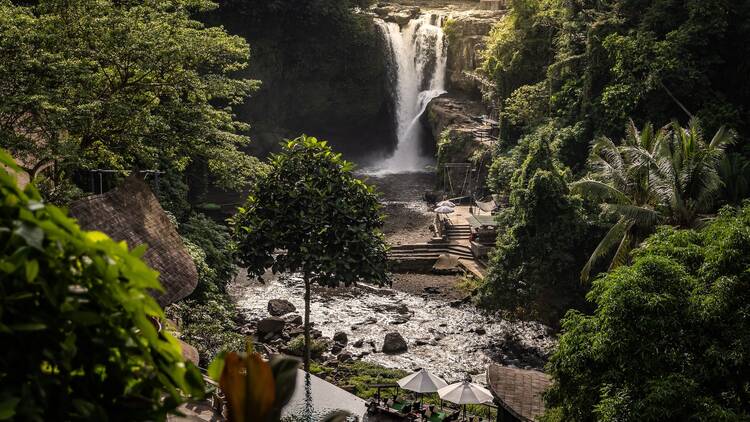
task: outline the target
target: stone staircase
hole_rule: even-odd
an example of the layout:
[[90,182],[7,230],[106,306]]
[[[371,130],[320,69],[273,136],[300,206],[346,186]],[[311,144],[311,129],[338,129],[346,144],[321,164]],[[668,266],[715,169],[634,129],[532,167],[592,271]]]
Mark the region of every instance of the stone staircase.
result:
[[466,224],[460,225],[449,225],[446,230],[446,236],[447,240],[451,242],[455,241],[464,240],[468,241],[470,237],[471,233],[471,229],[470,225]]
[[436,259],[443,254],[449,254],[466,259],[473,259],[471,249],[467,246],[451,243],[427,243],[421,244],[400,245],[392,247],[388,254],[390,259],[394,260],[401,259]]

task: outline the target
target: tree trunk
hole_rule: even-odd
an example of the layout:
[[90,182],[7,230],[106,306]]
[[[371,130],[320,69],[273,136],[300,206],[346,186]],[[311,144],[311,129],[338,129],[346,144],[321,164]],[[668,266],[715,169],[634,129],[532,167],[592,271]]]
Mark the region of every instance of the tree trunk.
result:
[[306,274],[304,278],[305,288],[305,294],[304,298],[305,302],[304,327],[304,370],[309,373],[310,369],[310,355],[311,357],[310,348],[310,305],[311,287],[309,278]]

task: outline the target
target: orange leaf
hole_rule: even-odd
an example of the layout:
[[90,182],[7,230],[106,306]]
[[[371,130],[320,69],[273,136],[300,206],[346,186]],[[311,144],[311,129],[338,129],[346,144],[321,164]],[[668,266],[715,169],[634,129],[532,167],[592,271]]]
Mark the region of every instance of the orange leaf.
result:
[[250,418],[244,422],[254,421],[262,421],[267,419],[275,404],[275,382],[272,370],[269,364],[263,360],[259,354],[253,353],[246,358],[247,365],[248,381],[247,388],[248,392],[246,404],[246,415]]
[[246,397],[247,395],[246,389],[247,383],[246,384],[247,371],[242,358],[235,352],[227,354],[220,380],[220,387],[227,397],[228,405],[229,420],[233,422],[244,422]]

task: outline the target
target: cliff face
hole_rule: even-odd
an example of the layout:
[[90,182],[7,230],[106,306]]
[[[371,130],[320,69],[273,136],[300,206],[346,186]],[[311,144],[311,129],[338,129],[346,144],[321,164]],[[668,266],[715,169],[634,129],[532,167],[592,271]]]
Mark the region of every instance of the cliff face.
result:
[[492,27],[503,17],[505,11],[475,10],[459,11],[449,13],[444,29],[448,37],[448,80],[450,84],[450,89],[461,91],[475,95],[479,95],[482,77],[475,71],[481,64],[481,55]]
[[390,98],[383,41],[371,17],[364,13],[344,13],[332,17],[319,10],[318,15],[308,16],[302,7],[297,14],[287,13],[258,16],[251,10],[220,8],[210,17],[211,23],[224,25],[231,33],[245,37],[251,46],[250,64],[244,75],[262,82],[261,88],[238,110],[239,117],[252,124],[253,152],[260,155],[276,147],[283,138],[294,137],[304,133],[329,140],[336,150],[355,156],[362,150],[388,148],[391,138]]

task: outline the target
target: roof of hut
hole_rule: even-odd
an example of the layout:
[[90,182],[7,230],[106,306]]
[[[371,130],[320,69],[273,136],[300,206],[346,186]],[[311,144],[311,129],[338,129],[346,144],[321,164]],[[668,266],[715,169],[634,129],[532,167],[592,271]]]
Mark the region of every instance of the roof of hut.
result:
[[194,263],[187,251],[181,238],[157,199],[145,182],[136,176],[130,176],[124,181],[123,185],[103,194],[90,196],[75,202],[70,207],[70,214],[77,219],[82,228],[104,232],[116,241],[126,241],[131,248],[144,244],[149,246],[143,257],[146,262],[161,274],[159,278],[166,292],[153,293],[158,302],[163,306],[181,299],[190,294],[197,287],[198,276]]
[[515,417],[521,421],[535,421],[544,413],[545,407],[542,395],[551,383],[549,376],[542,372],[531,370],[526,370],[495,364],[491,364],[488,369],[488,379],[491,389],[498,399],[503,407]]

